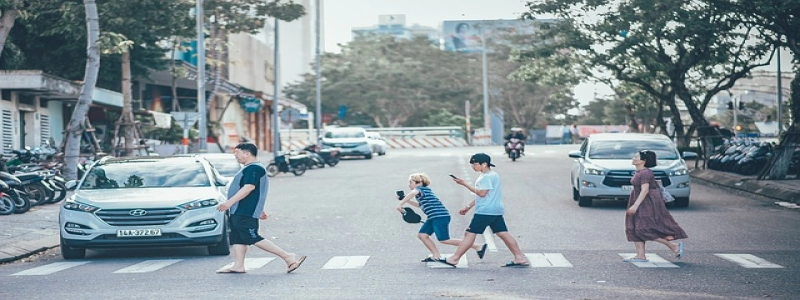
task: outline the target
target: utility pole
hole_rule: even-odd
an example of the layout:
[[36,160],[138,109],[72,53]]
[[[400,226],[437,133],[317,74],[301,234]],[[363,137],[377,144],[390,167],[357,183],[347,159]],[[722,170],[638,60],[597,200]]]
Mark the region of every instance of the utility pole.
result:
[[322,126],[321,99],[321,57],[320,53],[321,29],[321,7],[320,9],[321,0],[315,0],[316,16],[316,63],[316,108],[315,112],[316,130],[316,136],[315,140],[316,144],[319,144],[319,137],[321,133],[320,131]]
[[484,127],[488,132],[491,138],[492,131],[490,126],[491,126],[489,110],[489,98],[488,91],[489,93],[488,79],[486,45],[485,41],[484,28],[484,22],[481,20],[480,29],[482,53],[482,67],[483,89],[483,103],[484,123]]
[[[205,56],[204,33],[204,19],[203,0],[196,0],[196,19],[197,41],[197,98],[198,112],[200,116],[199,123],[199,152],[207,152],[207,120],[206,111],[205,88]],[[173,99],[173,101],[177,101],[177,99]]]
[[281,149],[279,126],[280,123],[278,111],[279,105],[279,93],[280,95],[279,79],[279,19],[275,17],[274,34],[274,61],[273,65],[274,69],[274,85],[272,109],[273,129],[273,138],[274,142],[273,147],[273,152],[275,159],[279,155],[278,153]]
[[776,119],[778,127],[778,135],[779,137],[783,130],[782,125],[782,86],[781,63],[781,58],[780,47],[778,47],[777,56],[777,93],[776,91],[777,97],[777,117]]

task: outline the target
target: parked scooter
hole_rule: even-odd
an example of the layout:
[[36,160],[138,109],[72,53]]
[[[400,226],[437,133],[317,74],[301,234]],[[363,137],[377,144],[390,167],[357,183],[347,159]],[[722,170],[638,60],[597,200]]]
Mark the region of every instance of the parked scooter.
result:
[[8,215],[14,213],[16,209],[16,205],[9,195],[5,194],[4,192],[10,190],[9,186],[4,183],[5,182],[0,181],[0,215]]
[[267,173],[269,177],[273,177],[282,172],[287,173],[292,172],[295,176],[299,176],[305,173],[306,169],[307,169],[305,161],[308,159],[308,155],[290,155],[285,153],[281,153],[273,160],[270,163],[267,167]]
[[308,169],[315,167],[322,168],[326,167],[326,163],[323,157],[316,151],[317,147],[316,145],[309,145],[303,149],[305,154],[308,155],[309,160],[306,161],[306,165]]

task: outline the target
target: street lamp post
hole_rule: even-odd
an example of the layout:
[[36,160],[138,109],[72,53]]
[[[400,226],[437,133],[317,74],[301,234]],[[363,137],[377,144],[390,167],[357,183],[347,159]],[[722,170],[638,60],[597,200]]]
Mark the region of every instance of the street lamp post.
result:
[[484,127],[488,132],[491,137],[491,128],[489,108],[489,91],[488,80],[487,55],[485,38],[484,29],[484,23],[482,20],[480,28],[481,41],[482,53],[482,70],[483,88],[483,103],[484,123]]
[[274,34],[274,60],[273,65],[274,79],[274,85],[272,109],[273,143],[273,152],[275,159],[279,154],[280,149],[281,151],[281,146],[279,133],[279,124],[280,124],[278,112],[279,106],[279,96],[280,92],[279,85],[279,27],[278,29],[279,19],[275,17]]
[[[197,106],[199,117],[199,152],[206,152],[207,148],[207,130],[205,90],[205,56],[204,33],[204,21],[203,0],[196,0],[196,19],[197,41]],[[173,99],[175,102],[177,99]]]
[[321,55],[320,57],[321,16],[320,0],[316,0],[315,4],[316,12],[316,55],[316,108],[315,112],[316,130],[316,143],[319,144],[319,138],[320,134],[322,117],[321,110]]

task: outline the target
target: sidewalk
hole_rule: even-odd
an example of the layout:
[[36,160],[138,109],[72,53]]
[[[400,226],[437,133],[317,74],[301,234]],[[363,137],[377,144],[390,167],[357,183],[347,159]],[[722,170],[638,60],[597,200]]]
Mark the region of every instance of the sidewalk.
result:
[[[58,212],[61,204],[49,204],[47,205],[34,207],[28,213],[0,216],[0,227],[4,228],[0,234],[0,263],[17,260],[57,246],[59,245]],[[693,169],[690,174],[695,183],[715,185],[721,187],[749,193],[778,201],[800,204],[800,180],[766,181],[755,180],[755,176],[743,176],[733,173],[728,173],[711,170]],[[258,155],[261,161],[267,163],[272,155]]]
[[738,174],[705,169],[694,169],[689,173],[693,180],[698,181],[703,184],[709,184],[744,192],[760,196],[778,201],[800,204],[800,180],[795,179],[789,180],[756,180],[756,176],[743,176]]

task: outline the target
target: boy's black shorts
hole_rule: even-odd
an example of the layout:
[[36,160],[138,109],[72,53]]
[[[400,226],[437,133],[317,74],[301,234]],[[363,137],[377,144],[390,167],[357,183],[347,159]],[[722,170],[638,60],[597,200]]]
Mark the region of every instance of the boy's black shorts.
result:
[[466,231],[477,234],[482,234],[487,226],[490,227],[493,233],[506,232],[508,231],[502,215],[485,215],[475,214],[472,219],[469,226]]
[[265,239],[258,234],[259,219],[246,216],[236,215],[234,214],[229,216],[229,223],[230,229],[229,244],[232,245],[238,244],[251,245]]

